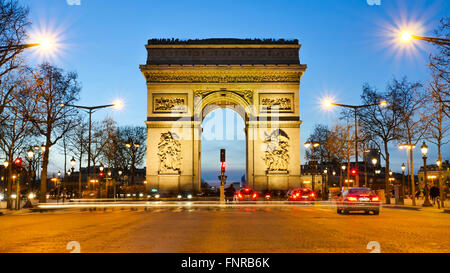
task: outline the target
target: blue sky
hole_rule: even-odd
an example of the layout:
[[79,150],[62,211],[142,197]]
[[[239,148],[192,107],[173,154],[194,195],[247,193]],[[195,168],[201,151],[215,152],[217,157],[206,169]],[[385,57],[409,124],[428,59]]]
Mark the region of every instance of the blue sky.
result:
[[[138,67],[146,61],[146,51],[144,46],[149,38],[201,38],[224,37],[247,38],[298,38],[301,44],[301,62],[309,66],[301,82],[300,95],[301,118],[303,122],[301,134],[303,143],[316,123],[332,124],[339,112],[329,113],[321,112],[318,100],[325,95],[332,95],[339,102],[358,105],[362,83],[367,82],[382,90],[393,77],[406,76],[412,80],[426,81],[429,75],[425,65],[432,48],[422,43],[416,46],[416,50],[398,50],[389,36],[392,28],[418,22],[418,34],[431,35],[441,17],[449,15],[450,1],[415,0],[395,1],[380,0],[381,5],[369,5],[366,0],[347,0],[343,1],[325,0],[288,0],[192,1],[92,0],[80,0],[81,5],[68,5],[66,0],[21,0],[30,6],[34,29],[45,29],[58,32],[61,45],[58,56],[50,60],[68,70],[78,71],[83,87],[81,104],[90,105],[108,103],[117,98],[125,99],[126,107],[122,112],[106,111],[96,114],[95,119],[102,119],[106,114],[114,117],[120,125],[142,125],[146,117],[146,85]],[[230,166],[243,166],[241,153],[246,150],[243,141],[229,144],[230,147],[241,147],[229,152]],[[203,159],[210,158],[216,162],[218,142],[210,141],[203,144],[204,152]],[[394,148],[392,153],[394,170],[398,170],[406,155]],[[207,179],[215,179],[214,171],[218,166],[205,166],[209,170]],[[236,167],[232,180],[239,180],[242,169]],[[430,160],[435,160],[435,147],[430,146]]]

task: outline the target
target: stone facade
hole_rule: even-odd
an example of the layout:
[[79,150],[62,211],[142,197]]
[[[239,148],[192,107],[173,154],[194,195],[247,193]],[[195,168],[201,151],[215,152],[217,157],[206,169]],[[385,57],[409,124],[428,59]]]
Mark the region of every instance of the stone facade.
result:
[[289,41],[274,41],[270,43],[266,40],[259,41],[234,39],[200,40],[172,42],[151,40],[147,46],[148,54],[147,64],[139,66],[147,82],[148,97],[147,124],[148,131],[147,148],[147,180],[151,188],[157,188],[161,191],[199,191],[201,183],[201,124],[206,115],[217,108],[231,107],[244,118],[246,129],[247,185],[258,190],[294,188],[300,186],[300,137],[299,96],[300,80],[307,66],[300,64],[299,55],[300,44]]

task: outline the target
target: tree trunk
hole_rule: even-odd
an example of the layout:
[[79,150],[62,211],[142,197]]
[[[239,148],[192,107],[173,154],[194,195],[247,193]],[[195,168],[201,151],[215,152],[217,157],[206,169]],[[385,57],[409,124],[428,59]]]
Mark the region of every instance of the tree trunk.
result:
[[390,183],[389,179],[390,165],[390,156],[388,150],[388,143],[385,142],[384,145],[386,158],[385,159],[386,164],[385,169],[385,194],[386,204],[390,204]]
[[41,176],[40,195],[39,201],[41,202],[39,203],[46,203],[47,199],[46,197],[47,189],[47,175],[49,156],[49,147],[48,140],[46,146],[43,156],[42,167]]
[[414,206],[416,205],[415,198],[415,184],[414,173],[413,156],[413,149],[410,149],[410,161],[411,175],[410,173],[411,181],[412,201],[412,205]]

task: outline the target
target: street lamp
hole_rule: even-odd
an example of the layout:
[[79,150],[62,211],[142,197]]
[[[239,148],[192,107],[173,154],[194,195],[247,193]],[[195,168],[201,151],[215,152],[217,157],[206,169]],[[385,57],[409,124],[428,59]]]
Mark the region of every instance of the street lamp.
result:
[[17,45],[1,46],[0,47],[0,53],[4,53],[9,51],[18,50],[23,50],[29,48],[36,47],[40,47],[45,50],[48,50],[52,48],[54,43],[48,38],[42,38],[40,42],[38,43],[21,44]]
[[374,172],[373,186],[376,182],[376,177],[377,179],[376,172],[376,168],[378,161],[378,159],[376,158],[372,158],[372,161]]
[[[408,143],[403,144],[399,145],[399,149],[404,149],[406,150],[407,160],[407,166],[409,166],[408,171],[408,175],[412,174],[410,179],[411,187],[411,193],[412,205],[414,206],[416,205],[415,196],[415,185],[413,171],[413,158],[412,154],[413,150],[416,146],[414,144]],[[408,162],[412,161],[411,162],[411,163]]]
[[29,185],[28,190],[30,193],[32,190],[32,177],[31,179],[32,173],[32,162],[34,155],[34,151],[33,147],[30,146],[30,148],[27,152],[27,156],[29,161],[29,166],[28,171],[29,177],[28,181]]
[[450,41],[449,39],[433,37],[429,37],[413,35],[412,33],[408,31],[405,31],[401,33],[400,37],[402,41],[406,42],[410,42],[412,39],[421,40],[431,43],[448,47],[450,46]]
[[[8,183],[8,176],[9,176],[8,172],[8,168],[9,164],[8,160],[6,160],[3,162],[4,168],[5,185],[5,186],[3,190],[4,195],[8,202],[9,198],[9,191],[7,191]],[[4,193],[7,192],[6,194]]]
[[61,181],[60,180],[61,175],[61,171],[58,171],[57,175],[58,177],[56,182],[57,190],[57,202],[59,202],[60,192]]
[[432,205],[429,199],[429,195],[427,177],[427,167],[426,162],[428,150],[428,147],[424,141],[421,147],[421,151],[423,155],[424,164],[423,169],[424,167],[424,189],[425,199],[423,205],[423,207],[427,207],[432,206]]
[[137,149],[141,146],[140,145],[139,143],[135,143],[131,140],[130,140],[126,143],[126,147],[131,150],[131,165],[130,169],[131,183],[134,187],[135,183],[134,181],[135,177],[135,158]]
[[[320,143],[312,141],[308,141],[304,143],[304,147],[307,149],[309,148],[311,152],[311,156],[312,158],[314,157],[313,152],[314,154],[314,149],[319,147],[320,145]],[[312,180],[312,184],[311,186],[313,191],[315,188],[315,174],[317,166],[315,160],[312,160],[313,169],[311,172]],[[311,162],[310,160],[310,164],[311,166]]]
[[406,167],[404,163],[401,165],[402,175],[402,182],[401,189],[400,204],[404,204],[405,194],[405,173]]
[[[94,106],[90,107],[87,106],[73,105],[62,103],[59,105],[62,107],[71,107],[79,109],[81,109],[87,113],[89,114],[89,126],[88,145],[88,168],[87,166],[88,172],[88,181],[90,180],[91,172],[90,168],[91,158],[91,145],[92,123],[92,114],[101,109],[113,107],[119,110],[123,108],[123,102],[117,100],[115,103],[107,105]],[[80,172],[81,174],[81,169]]]
[[356,186],[359,187],[359,182],[358,161],[358,131],[357,116],[357,112],[359,109],[366,108],[374,106],[379,106],[383,107],[387,106],[387,102],[385,101],[381,101],[377,103],[373,104],[361,105],[350,105],[334,103],[328,99],[324,101],[324,106],[328,108],[332,106],[338,106],[340,107],[352,109],[354,112],[355,135],[355,169],[357,170],[356,179]]

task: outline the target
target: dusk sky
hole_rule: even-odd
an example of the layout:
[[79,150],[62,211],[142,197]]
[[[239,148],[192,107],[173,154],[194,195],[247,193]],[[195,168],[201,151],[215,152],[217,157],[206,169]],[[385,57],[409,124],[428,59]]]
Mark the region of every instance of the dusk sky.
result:
[[[321,110],[320,99],[326,96],[334,97],[336,102],[348,104],[359,104],[362,84],[366,82],[382,90],[392,78],[407,76],[410,80],[426,82],[430,77],[426,65],[428,57],[433,48],[421,42],[416,42],[412,48],[399,47],[394,41],[399,28],[406,27],[414,30],[416,34],[432,36],[440,18],[450,14],[450,1],[415,0],[395,1],[380,0],[381,5],[369,5],[366,0],[348,0],[342,1],[328,0],[283,0],[197,1],[87,0],[80,0],[81,5],[68,5],[75,0],[23,0],[22,2],[30,7],[34,33],[40,31],[58,34],[59,47],[56,56],[51,57],[49,61],[67,70],[77,71],[83,87],[79,104],[86,105],[108,104],[119,98],[126,102],[123,111],[103,111],[95,114],[94,118],[99,121],[109,114],[121,125],[143,125],[146,118],[146,82],[138,67],[146,62],[147,53],[144,46],[149,38],[177,38],[181,39],[212,38],[275,38],[298,39],[302,45],[300,53],[301,63],[309,65],[300,86],[301,134],[303,144],[317,123],[332,125],[336,123],[339,111],[327,112]],[[227,147],[230,179],[237,182],[245,172],[245,141],[232,141],[210,140],[202,142],[203,176],[206,180],[216,180],[220,147]],[[233,139],[240,139],[243,123],[241,117],[227,113],[227,127],[236,124]],[[399,151],[395,144],[392,150],[392,169],[398,172],[406,157],[404,151]],[[429,162],[437,160],[436,147],[430,144]],[[224,115],[219,111],[206,118],[216,122]],[[54,160],[49,170],[63,169]],[[449,159],[449,149],[446,145],[443,154],[445,159]],[[420,162],[420,150],[415,149],[416,162]],[[40,62],[44,60],[33,55],[29,57]]]

